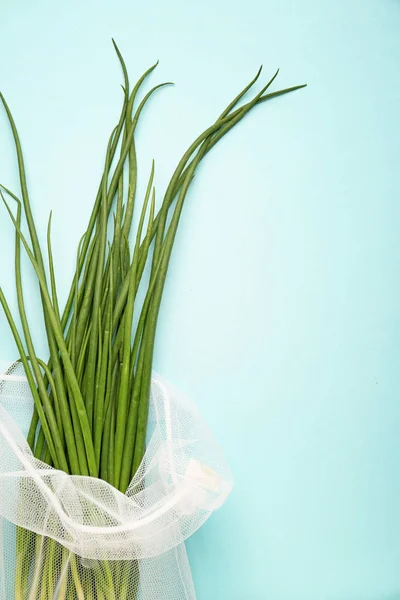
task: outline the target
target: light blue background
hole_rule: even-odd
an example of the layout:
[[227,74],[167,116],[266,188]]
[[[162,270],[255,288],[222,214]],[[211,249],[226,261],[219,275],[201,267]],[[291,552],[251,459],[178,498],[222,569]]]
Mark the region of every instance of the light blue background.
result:
[[[148,106],[137,137],[143,185],[153,155],[156,160],[157,188],[161,193],[180,155],[264,63],[264,81],[280,66],[279,86],[308,82],[309,88],[259,107],[207,159],[194,184],[183,215],[161,313],[154,368],[194,397],[226,452],[237,482],[229,502],[187,543],[199,600],[369,600],[400,599],[400,411],[398,378],[400,355],[400,182],[400,2],[396,0],[247,0],[112,2],[99,1],[3,0],[0,9],[0,86],[14,112],[22,137],[36,222],[44,234],[49,210],[53,209],[54,250],[61,294],[65,294],[73,267],[73,252],[86,224],[103,161],[106,139],[119,112],[121,75],[109,39],[114,35],[127,61],[132,80],[159,57],[161,62],[152,82],[174,79],[176,87],[162,91]],[[14,306],[12,228],[2,208],[0,224],[1,284]],[[0,113],[0,181],[17,190],[16,165],[9,128]],[[32,297],[30,310],[39,350],[45,354],[33,277],[25,275]],[[0,321],[0,359],[14,355],[14,346],[3,317]]]

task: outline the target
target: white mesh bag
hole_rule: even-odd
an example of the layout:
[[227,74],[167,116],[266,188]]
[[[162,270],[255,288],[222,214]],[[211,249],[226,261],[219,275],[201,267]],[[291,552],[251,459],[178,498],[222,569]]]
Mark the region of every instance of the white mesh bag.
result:
[[184,543],[225,500],[232,487],[232,477],[223,455],[193,403],[164,379],[154,373],[152,382],[147,447],[144,459],[125,496],[103,480],[81,476],[71,476],[52,468],[33,457],[25,438],[33,406],[30,390],[21,366],[15,363],[6,373],[0,374],[0,600],[157,600],[195,600],[195,594]]

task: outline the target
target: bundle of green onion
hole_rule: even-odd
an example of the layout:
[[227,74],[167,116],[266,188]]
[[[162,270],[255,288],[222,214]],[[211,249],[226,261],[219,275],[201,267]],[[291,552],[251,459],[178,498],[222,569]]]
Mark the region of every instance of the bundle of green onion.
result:
[[[124,100],[120,118],[109,139],[106,152],[104,170],[88,226],[78,246],[75,274],[64,310],[59,307],[51,245],[51,214],[47,232],[47,268],[32,214],[20,141],[13,118],[4,98],[0,95],[11,126],[17,151],[22,199],[1,185],[0,194],[16,229],[15,266],[18,305],[23,335],[22,340],[2,290],[0,300],[14,337],[32,392],[35,407],[29,432],[28,441],[36,457],[67,473],[100,477],[124,493],[144,457],[154,347],[158,315],[171,253],[184,202],[197,167],[209,150],[255,106],[267,100],[303,87],[297,86],[271,93],[267,93],[277,74],[248,102],[238,107],[238,103],[259,78],[262,69],[226,108],[215,122],[192,143],[176,167],[157,211],[154,183],[154,163],[151,167],[145,196],[139,208],[140,214],[136,231],[132,231],[133,216],[136,209],[137,161],[135,146],[135,132],[141,113],[152,94],[166,83],[155,86],[138,102],[138,95],[143,84],[156,65],[146,71],[131,90],[124,61],[114,42],[124,75]],[[21,272],[21,245],[25,250],[35,271],[40,288],[44,322],[50,354],[47,363],[37,357],[26,314]],[[139,304],[137,294],[147,264],[150,273],[144,298]],[[21,209],[26,216],[30,240],[21,231]],[[16,586],[16,598],[25,598],[20,586]],[[23,578],[23,566],[20,562],[18,577]],[[16,211],[11,208],[10,199],[16,203]]]

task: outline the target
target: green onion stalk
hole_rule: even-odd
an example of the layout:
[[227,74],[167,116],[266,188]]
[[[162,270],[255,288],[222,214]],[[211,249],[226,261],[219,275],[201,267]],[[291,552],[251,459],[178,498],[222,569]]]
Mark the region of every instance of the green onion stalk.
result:
[[[143,198],[137,199],[138,166],[135,142],[137,125],[144,109],[155,92],[170,83],[157,84],[139,99],[143,85],[158,64],[151,66],[131,89],[126,66],[117,45],[113,42],[124,76],[122,109],[118,121],[109,138],[105,155],[103,172],[87,228],[80,241],[76,255],[76,267],[65,306],[61,311],[57,290],[51,242],[51,213],[48,220],[46,254],[42,249],[32,213],[21,143],[13,117],[4,97],[0,96],[12,130],[19,168],[20,197],[1,184],[0,194],[15,229],[15,270],[17,298],[21,328],[18,328],[2,290],[0,300],[14,338],[34,400],[34,409],[28,436],[28,442],[36,458],[69,474],[102,478],[124,494],[143,459],[145,451],[153,358],[158,317],[170,259],[185,199],[200,163],[217,142],[259,104],[304,87],[300,85],[273,92],[268,91],[278,72],[246,103],[241,102],[261,76],[261,69],[220,115],[188,148],[177,165],[156,210],[155,171],[154,161],[149,167],[147,187]],[[53,540],[17,527],[17,557],[15,579],[15,600],[27,600],[115,598],[115,572],[105,563],[91,583],[79,573],[77,559]],[[21,268],[21,251],[27,254],[39,283],[44,329],[50,351],[45,362],[37,356],[26,313]],[[122,563],[118,571],[122,598],[127,598],[128,589],[138,590],[138,566]],[[54,564],[64,565],[65,577],[55,590]],[[143,300],[139,302],[137,293],[145,274],[149,273]],[[35,572],[28,559],[31,555],[36,566],[41,565],[41,578],[31,576]],[[24,234],[21,227],[22,213],[26,219],[29,235]]]

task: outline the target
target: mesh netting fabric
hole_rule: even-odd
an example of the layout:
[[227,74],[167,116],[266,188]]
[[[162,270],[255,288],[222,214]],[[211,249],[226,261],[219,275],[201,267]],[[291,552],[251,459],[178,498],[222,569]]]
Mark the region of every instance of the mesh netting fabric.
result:
[[81,599],[150,600],[193,600],[195,595],[184,543],[225,500],[232,487],[232,478],[224,456],[193,402],[156,373],[152,380],[147,447],[145,456],[125,495],[104,481],[86,476],[71,476],[50,467],[33,457],[20,424],[28,424],[33,404],[30,390],[21,366],[17,364],[0,377],[0,599],[7,600],[14,598],[14,582],[21,586],[19,600]]

